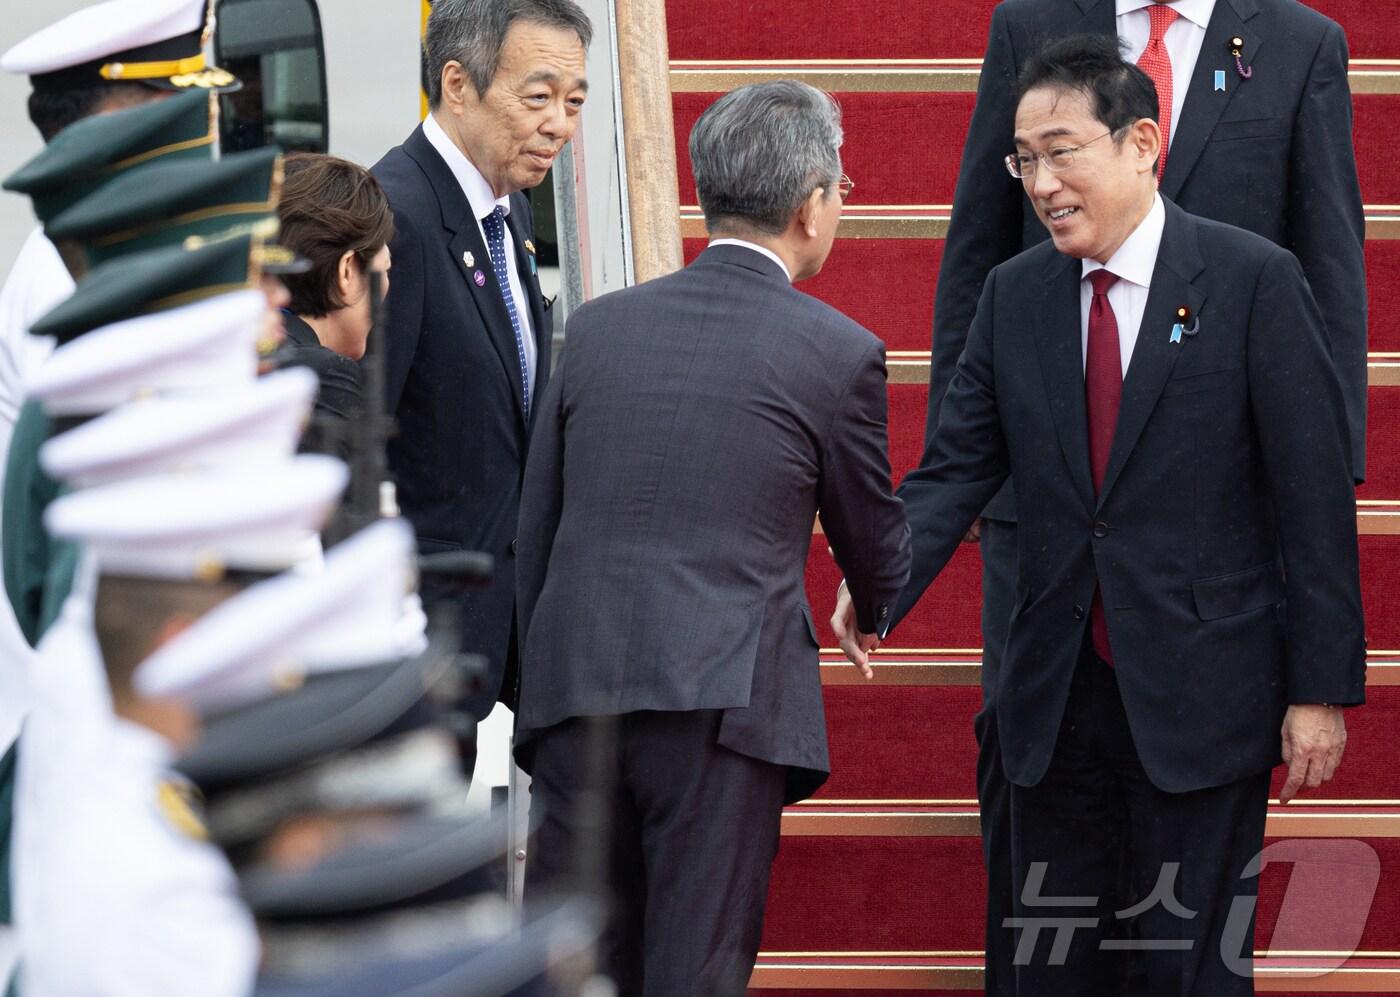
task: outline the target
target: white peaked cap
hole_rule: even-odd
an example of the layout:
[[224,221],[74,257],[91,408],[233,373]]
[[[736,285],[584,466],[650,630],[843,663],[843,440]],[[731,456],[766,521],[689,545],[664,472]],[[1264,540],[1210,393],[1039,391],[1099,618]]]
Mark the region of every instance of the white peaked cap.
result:
[[224,467],[189,473],[168,473],[94,487],[59,497],[47,510],[44,523],[53,536],[82,543],[93,553],[100,573],[171,579],[214,579],[224,570],[283,571],[303,558],[316,532],[325,524],[347,482],[348,472],[341,460],[319,455],[303,455],[239,467]]
[[40,465],[53,477],[81,487],[172,471],[255,464],[292,456],[307,422],[319,383],[315,374],[307,368],[290,368],[248,383],[196,393],[189,392],[134,400],[46,442],[40,449]]
[[118,53],[181,36],[204,27],[207,11],[206,0],[108,0],[81,9],[49,25],[14,45],[0,57],[0,70],[13,74],[35,75],[74,67]]
[[257,342],[268,300],[260,289],[243,289],[171,310],[129,319],[98,328],[56,349],[27,383],[27,395],[37,399],[52,416],[81,415],[105,412],[129,400],[153,394],[251,382],[257,375]]
[[[320,573],[290,572],[255,585],[215,608],[144,660],[132,678],[137,691],[148,697],[183,697],[203,712],[219,712],[252,703],[299,685],[308,675],[382,664],[421,654],[426,648],[422,619],[404,615],[405,598],[415,583],[415,540],[406,522],[400,519],[375,523],[328,551]],[[416,633],[404,624],[416,622]]]

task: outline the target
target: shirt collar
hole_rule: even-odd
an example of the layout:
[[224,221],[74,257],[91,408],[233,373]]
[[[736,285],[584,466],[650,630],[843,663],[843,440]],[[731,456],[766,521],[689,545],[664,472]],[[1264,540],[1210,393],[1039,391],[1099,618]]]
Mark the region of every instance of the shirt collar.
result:
[[[1180,16],[1203,28],[1208,26],[1216,0],[1174,0],[1169,5],[1175,9]],[[1116,16],[1120,16],[1150,7],[1157,0],[1116,0]]]
[[1123,243],[1105,265],[1090,259],[1082,260],[1082,278],[1099,269],[1107,269],[1120,279],[1144,287],[1150,287],[1152,274],[1155,267],[1165,223],[1165,209],[1160,195],[1154,195],[1153,205],[1144,219]]
[[755,251],[769,258],[781,268],[788,282],[792,284],[792,278],[787,266],[778,255],[771,250],[763,246],[743,240],[734,238],[720,238],[709,241],[709,246],[739,246]]
[[510,214],[509,196],[496,198],[490,186],[480,172],[450,138],[431,113],[424,120],[422,125],[425,137],[446,163],[467,199],[474,215],[478,220],[486,218],[497,207],[501,207],[505,216]]

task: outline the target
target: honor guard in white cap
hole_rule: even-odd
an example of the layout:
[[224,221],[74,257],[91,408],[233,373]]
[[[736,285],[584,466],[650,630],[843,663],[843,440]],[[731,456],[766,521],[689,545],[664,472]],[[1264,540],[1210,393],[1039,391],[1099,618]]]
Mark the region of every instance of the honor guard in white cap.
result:
[[145,662],[257,580],[288,569],[328,517],[346,481],[345,467],[331,458],[279,456],[248,466],[159,474],[97,486],[63,496],[51,505],[46,518],[54,536],[80,544],[95,564],[95,591],[74,593],[40,647],[34,686],[35,705],[21,739],[13,865],[23,993],[37,997],[198,993],[244,997],[250,989],[258,961],[257,937],[223,855],[209,844],[188,790],[169,770],[175,755],[198,739],[199,714],[182,695],[143,695],[132,681]]

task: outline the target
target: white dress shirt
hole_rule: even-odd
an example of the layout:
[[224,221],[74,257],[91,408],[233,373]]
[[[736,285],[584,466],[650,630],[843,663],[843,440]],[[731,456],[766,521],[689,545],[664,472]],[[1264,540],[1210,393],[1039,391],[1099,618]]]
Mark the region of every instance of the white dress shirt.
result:
[[[1204,40],[1206,29],[1215,5],[1215,0],[1174,0],[1168,4],[1180,15],[1167,29],[1164,40],[1172,66],[1173,90],[1171,128],[1168,146],[1174,141],[1188,87]],[[1146,48],[1150,35],[1150,15],[1147,10],[1155,0],[1116,0],[1116,27],[1128,61],[1136,63]]]
[[[449,167],[469,203],[484,244],[486,239],[481,223],[498,205],[508,216],[511,210],[509,196],[497,198],[489,184],[478,170],[455,144],[431,114],[422,121],[425,136]],[[509,289],[519,321],[526,362],[526,390],[533,403],[538,349],[532,328],[530,306],[517,267],[515,246],[509,225],[503,225],[505,250],[509,281]],[[488,271],[492,268],[488,259],[477,263]]]
[[1154,195],[1153,207],[1105,265],[1089,259],[1082,260],[1081,301],[1081,360],[1087,360],[1089,314],[1093,293],[1088,275],[1097,270],[1106,269],[1120,278],[1108,289],[1107,296],[1118,325],[1121,369],[1125,378],[1138,336],[1158,255],[1165,222],[1165,210],[1160,195]]
[[786,265],[778,255],[771,250],[763,246],[743,240],[734,238],[721,238],[711,240],[707,246],[738,246],[752,250],[765,256],[777,264],[782,270],[789,283],[793,282],[791,274]]

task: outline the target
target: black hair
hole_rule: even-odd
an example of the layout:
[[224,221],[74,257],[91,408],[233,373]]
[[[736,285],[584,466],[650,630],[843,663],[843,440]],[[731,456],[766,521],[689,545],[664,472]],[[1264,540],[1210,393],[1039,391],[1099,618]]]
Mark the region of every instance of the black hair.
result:
[[1113,133],[1117,142],[1121,140],[1120,132],[1140,119],[1158,120],[1159,106],[1157,90],[1151,78],[1140,68],[1124,59],[1117,38],[1105,35],[1076,35],[1049,43],[1025,63],[1018,80],[1018,101],[1031,90],[1045,88],[1081,93],[1087,98],[1095,118]]
[[46,144],[69,125],[93,115],[101,109],[116,109],[142,103],[164,95],[161,91],[137,82],[124,81],[67,89],[35,89],[28,98],[28,115]]

